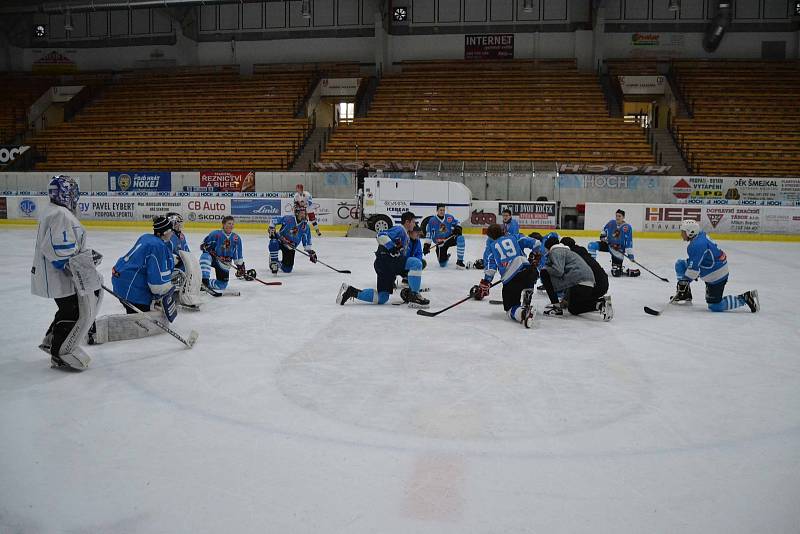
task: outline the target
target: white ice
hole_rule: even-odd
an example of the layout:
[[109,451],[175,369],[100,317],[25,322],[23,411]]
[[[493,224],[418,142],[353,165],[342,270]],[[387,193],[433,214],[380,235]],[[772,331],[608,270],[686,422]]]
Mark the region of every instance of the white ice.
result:
[[[705,309],[702,284],[693,284],[695,304],[654,317],[643,314],[643,305],[662,305],[674,291],[673,262],[686,252],[680,240],[637,240],[638,260],[673,280],[669,285],[648,275],[610,280],[616,316],[610,324],[593,317],[538,318],[533,330],[508,321],[500,306],[471,301],[432,319],[401,306],[334,303],[340,283],[350,281],[358,287],[373,287],[374,239],[321,238],[315,244],[321,260],[354,273],[341,276],[298,255],[295,273],[279,276],[280,288],[233,280],[242,297],[208,299],[200,312],[182,312],[173,327],[201,332],[194,350],[186,350],[169,335],[90,348],[92,367],[81,374],[54,370],[37,346],[55,310],[54,302],[29,295],[29,271],[35,234],[32,228],[0,231],[0,297],[5,318],[0,325],[0,532],[7,533],[678,533],[796,533],[800,531],[800,356],[798,352],[800,243],[722,242],[732,270],[726,294],[758,288],[763,310],[715,314]],[[453,262],[445,269],[429,265],[423,276],[434,311],[457,300],[480,278],[476,271],[457,271]],[[105,255],[104,276],[140,233],[89,230],[90,244]],[[243,234],[247,263],[269,281],[264,234]],[[468,260],[483,251],[479,236],[467,238]],[[119,302],[107,297],[100,313],[122,312]],[[203,233],[189,233],[190,246],[197,252]]]

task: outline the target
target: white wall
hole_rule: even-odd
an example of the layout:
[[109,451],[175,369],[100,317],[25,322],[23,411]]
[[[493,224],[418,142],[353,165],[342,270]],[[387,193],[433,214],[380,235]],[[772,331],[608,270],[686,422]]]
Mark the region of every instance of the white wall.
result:
[[631,43],[634,32],[628,33],[607,33],[603,35],[603,53],[605,58],[647,57],[665,57],[669,56],[691,58],[730,58],[757,59],[761,58],[762,41],[787,41],[787,59],[798,58],[797,41],[799,32],[779,32],[759,33],[727,32],[716,52],[707,54],[702,46],[703,33],[689,33],[681,34],[662,32],[641,32],[651,34],[658,34],[659,46],[636,46]]

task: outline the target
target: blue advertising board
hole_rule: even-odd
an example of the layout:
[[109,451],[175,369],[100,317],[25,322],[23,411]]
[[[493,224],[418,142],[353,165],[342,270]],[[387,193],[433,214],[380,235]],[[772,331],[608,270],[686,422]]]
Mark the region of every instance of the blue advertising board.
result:
[[166,192],[171,191],[171,172],[108,172],[108,190],[114,192],[143,191],[162,191]]

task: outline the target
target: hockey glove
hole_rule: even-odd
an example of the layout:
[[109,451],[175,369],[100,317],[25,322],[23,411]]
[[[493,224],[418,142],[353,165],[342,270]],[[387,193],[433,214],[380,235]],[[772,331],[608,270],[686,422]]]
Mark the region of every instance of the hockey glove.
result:
[[431,247],[431,243],[429,242],[427,242],[423,244],[423,253],[424,255],[428,255],[430,253]]
[[627,253],[626,256],[629,259],[633,261],[634,259],[634,254],[632,253]]
[[529,263],[533,266],[538,266],[541,260],[541,253],[537,251],[538,252],[532,252],[529,254],[528,259]]
[[602,232],[599,237],[600,241],[603,242],[607,242],[607,234],[604,232]]
[[470,292],[470,296],[471,296],[476,300],[482,300],[489,295],[490,291],[491,283],[482,278],[478,285],[473,286]]
[[247,273],[246,268],[244,262],[239,265],[236,266],[236,272],[235,274],[237,278],[245,278],[245,277]]
[[269,235],[270,239],[276,239],[278,238],[278,234],[275,228],[269,228]]
[[455,225],[453,228],[453,232],[452,230],[453,235],[459,236],[463,234],[463,230],[461,226],[459,225]]
[[243,278],[247,281],[252,281],[256,279],[257,275],[257,273],[255,269],[248,269],[245,274]]
[[316,252],[312,250],[308,250],[307,253],[308,251],[309,260],[313,263],[317,263],[317,259],[318,260]]
[[177,315],[177,305],[175,297],[175,289],[173,286],[167,293],[160,297],[161,306],[169,322],[173,322]]
[[200,247],[201,251],[213,255],[214,249],[214,245],[211,243],[207,242],[203,242]]

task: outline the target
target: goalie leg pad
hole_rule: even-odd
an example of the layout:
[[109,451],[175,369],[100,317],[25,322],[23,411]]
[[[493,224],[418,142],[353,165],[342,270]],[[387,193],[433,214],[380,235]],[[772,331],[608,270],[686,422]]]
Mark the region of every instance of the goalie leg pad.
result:
[[202,283],[202,276],[199,263],[186,251],[180,250],[178,254],[180,258],[184,269],[185,279],[183,288],[179,295],[179,302],[184,305],[189,306],[198,306],[202,301],[200,294]]
[[143,338],[164,333],[164,331],[158,327],[150,320],[142,315],[146,315],[167,325],[168,321],[161,310],[154,310],[149,312],[129,314],[120,314],[103,316],[96,320],[96,331],[93,337],[93,344],[100,344],[109,342]]
[[68,263],[73,283],[79,296],[85,295],[89,295],[101,289],[102,279],[96,269],[91,250],[86,250],[71,257]]
[[64,320],[56,322],[53,331],[53,343],[51,347],[51,355],[57,356],[65,363],[74,369],[85,369],[89,364],[91,359],[79,345],[85,342],[87,335],[95,320],[97,311],[103,299],[103,291],[96,291],[89,294],[80,296],[76,295],[78,317],[74,320]]

